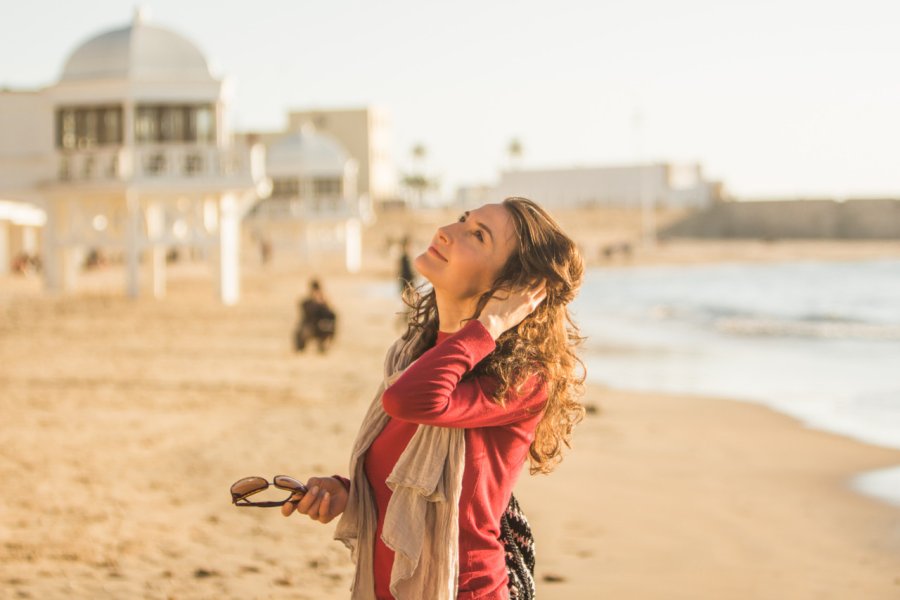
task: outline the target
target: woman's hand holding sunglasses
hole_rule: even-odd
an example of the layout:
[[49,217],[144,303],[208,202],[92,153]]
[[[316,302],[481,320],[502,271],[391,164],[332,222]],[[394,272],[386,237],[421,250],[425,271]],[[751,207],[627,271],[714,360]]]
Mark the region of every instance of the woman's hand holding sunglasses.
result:
[[281,512],[285,517],[289,516],[295,511],[300,514],[304,514],[312,519],[326,524],[344,512],[348,498],[348,492],[344,486],[339,480],[332,477],[311,477],[306,484],[308,491],[293,494],[290,500],[281,506]]

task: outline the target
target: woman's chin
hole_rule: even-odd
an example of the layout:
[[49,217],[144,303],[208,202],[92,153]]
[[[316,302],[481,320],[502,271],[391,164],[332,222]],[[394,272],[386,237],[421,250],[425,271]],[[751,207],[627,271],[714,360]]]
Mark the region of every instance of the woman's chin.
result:
[[432,271],[432,267],[430,259],[426,252],[419,255],[413,260],[413,266],[418,273],[423,277],[430,280],[429,275]]

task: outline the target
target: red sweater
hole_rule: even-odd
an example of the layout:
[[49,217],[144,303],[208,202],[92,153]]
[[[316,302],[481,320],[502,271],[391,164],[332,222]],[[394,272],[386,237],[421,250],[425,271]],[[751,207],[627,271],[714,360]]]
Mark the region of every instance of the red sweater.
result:
[[462,377],[495,348],[494,340],[479,321],[473,320],[454,334],[439,332],[436,345],[423,354],[382,396],[383,407],[391,419],[372,444],[365,457],[365,471],[374,493],[378,516],[374,555],[374,576],[377,599],[393,599],[389,591],[390,574],[395,553],[380,540],[387,505],[392,493],[385,481],[420,424],[465,429],[465,463],[459,507],[459,599],[508,599],[504,548],[500,540],[500,521],[525,460],[546,400],[546,389],[537,376],[530,377],[518,392],[511,390],[506,397],[506,406],[500,406],[491,398],[497,383],[490,377],[471,377],[462,382]]

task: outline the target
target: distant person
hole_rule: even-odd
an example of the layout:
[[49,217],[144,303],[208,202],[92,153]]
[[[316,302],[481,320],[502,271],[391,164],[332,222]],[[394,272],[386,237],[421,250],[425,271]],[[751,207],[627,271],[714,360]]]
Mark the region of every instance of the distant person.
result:
[[408,287],[413,286],[414,288],[415,273],[413,269],[409,253],[410,241],[409,236],[405,236],[401,242],[401,254],[399,266],[399,275],[401,296],[405,292]]
[[88,270],[101,267],[106,264],[106,259],[99,249],[95,248],[91,248],[88,253],[85,259],[84,266],[85,270]]
[[21,253],[17,254],[11,262],[11,269],[13,273],[21,275],[27,275],[36,272],[40,270],[40,264],[37,256],[32,256],[22,251]]
[[272,246],[270,241],[267,238],[263,237],[260,240],[259,248],[260,252],[260,258],[262,266],[268,265],[271,259],[272,253]]
[[320,353],[324,353],[332,341],[336,330],[336,314],[330,307],[318,280],[313,278],[310,282],[309,296],[299,302],[299,322],[294,332],[294,346],[296,351],[303,351],[310,340],[316,341]]

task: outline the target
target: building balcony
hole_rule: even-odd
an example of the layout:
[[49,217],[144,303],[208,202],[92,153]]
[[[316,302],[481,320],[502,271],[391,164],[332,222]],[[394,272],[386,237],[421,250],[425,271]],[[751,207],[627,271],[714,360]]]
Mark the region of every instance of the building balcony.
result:
[[61,151],[57,153],[57,183],[90,183],[94,184],[111,183],[150,183],[184,185],[194,182],[215,185],[252,185],[265,178],[265,151],[263,146],[223,148],[211,146],[161,145],[143,145],[134,147],[103,148],[73,151]]
[[258,220],[292,220],[313,221],[320,220],[324,221],[341,220],[360,217],[360,202],[336,195],[330,195],[311,198],[287,197],[275,197],[266,199],[257,204],[251,213],[250,218]]

